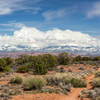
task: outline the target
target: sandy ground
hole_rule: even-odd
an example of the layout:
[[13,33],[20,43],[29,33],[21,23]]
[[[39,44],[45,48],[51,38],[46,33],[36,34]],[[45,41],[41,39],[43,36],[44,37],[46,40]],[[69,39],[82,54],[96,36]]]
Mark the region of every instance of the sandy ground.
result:
[[16,96],[11,100],[90,100],[86,98],[84,99],[82,99],[78,98],[78,96],[83,89],[90,89],[91,87],[92,86],[88,83],[91,81],[92,78],[93,80],[94,75],[91,75],[86,77],[87,83],[88,84],[87,87],[88,88],[72,88],[72,90],[67,96],[63,95],[55,94],[44,93],[40,94],[27,94]]
[[[71,92],[67,95],[65,95],[61,94],[63,95],[59,94],[51,93],[52,94],[48,93],[33,94],[26,94],[15,96],[14,96],[12,100],[90,100],[86,98],[84,99],[82,99],[78,98],[78,96],[83,89],[87,89],[87,90],[91,88],[91,85],[88,83],[92,80],[90,79],[93,79],[94,75],[88,75],[90,76],[86,76],[87,86],[86,88],[72,88]],[[1,80],[0,85],[5,84],[7,84],[7,81],[2,81]],[[76,67],[75,69],[74,67],[74,71],[77,71]],[[98,70],[100,71],[100,67]],[[21,76],[23,76],[22,74]],[[25,76],[27,76],[26,74]]]

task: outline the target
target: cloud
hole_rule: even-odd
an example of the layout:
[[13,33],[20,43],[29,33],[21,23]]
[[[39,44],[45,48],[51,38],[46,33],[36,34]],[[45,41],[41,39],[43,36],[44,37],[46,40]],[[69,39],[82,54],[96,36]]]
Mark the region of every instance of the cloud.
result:
[[[29,5],[30,1],[27,2],[27,0],[8,0],[10,1],[6,0],[0,0],[0,15],[3,15],[10,14],[16,11],[23,10],[30,10],[34,12],[32,13],[35,13],[39,11],[40,9],[41,8],[34,5],[34,7],[32,7]],[[32,2],[30,3],[36,4],[40,2],[42,0],[32,0]]]
[[64,9],[52,10],[50,10],[43,12],[42,16],[47,20],[50,20],[64,17],[66,14],[66,9],[62,8]]
[[25,27],[25,26],[23,27],[19,30],[15,31],[13,35],[11,36],[8,35],[0,36],[0,49],[1,51],[5,50],[9,51],[16,50],[20,50],[24,51],[25,50],[29,51],[33,50],[37,51],[35,50],[43,50],[43,48],[46,48],[51,47],[48,49],[52,50],[55,48],[53,47],[58,47],[60,51],[61,49],[62,51],[61,47],[65,47],[69,46],[70,47],[74,47],[71,49],[75,49],[73,48],[78,47],[78,49],[82,48],[86,48],[91,47],[92,51],[93,50],[99,46],[100,41],[98,41],[98,39],[92,37],[87,34],[82,33],[80,32],[68,30],[55,29],[46,31],[41,31],[33,27],[34,28],[30,27]]
[[97,2],[93,4],[92,9],[91,9],[87,12],[87,16],[90,18],[97,16],[99,16],[100,18],[100,2]]

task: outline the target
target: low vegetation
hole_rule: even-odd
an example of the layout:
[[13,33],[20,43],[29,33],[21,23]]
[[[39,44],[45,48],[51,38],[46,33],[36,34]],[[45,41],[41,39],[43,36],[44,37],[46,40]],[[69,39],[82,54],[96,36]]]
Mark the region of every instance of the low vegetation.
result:
[[26,66],[20,66],[17,68],[17,72],[20,73],[25,73],[29,71],[28,67]]
[[23,80],[23,78],[19,76],[18,76],[11,78],[10,83],[13,84],[22,84]]
[[99,64],[100,62],[100,58],[99,56],[95,57],[88,57],[84,56],[86,57],[79,56],[73,57],[67,53],[65,52],[63,53],[61,53],[57,55],[47,54],[35,56],[24,55],[20,55],[17,59],[14,60],[11,58],[10,57],[0,58],[0,72],[8,72],[13,70],[19,73],[26,73],[30,71],[30,70],[33,71],[34,74],[40,74],[38,75],[45,74],[50,70],[54,70],[52,69],[56,68],[57,65],[67,65],[77,63],[90,64],[94,64],[96,67],[98,62]]
[[46,81],[41,77],[28,77],[30,78],[26,78],[23,83],[23,86],[24,90],[31,90],[40,89],[44,86],[46,85]]
[[96,71],[95,77],[100,77],[100,71],[98,71],[97,73]]
[[61,84],[66,85],[70,84],[74,87],[86,87],[87,86],[86,82],[83,78],[79,76],[75,76],[70,73],[69,74],[63,73],[58,73],[54,75],[50,75],[46,76],[46,78],[48,85],[49,85],[53,86],[51,85],[59,86]]
[[96,78],[95,78],[91,81],[91,85],[94,87],[100,87],[100,77]]
[[[26,92],[32,93],[38,91],[40,94],[40,92],[57,93],[61,93],[66,94],[71,91],[71,89],[72,87],[77,88],[85,88],[87,85],[85,78],[84,79],[85,75],[89,75],[90,73],[95,71],[96,72],[95,76],[93,80],[91,81],[91,85],[92,85],[94,89],[100,88],[100,71],[96,73],[97,68],[98,70],[98,66],[100,63],[100,57],[86,57],[79,56],[73,57],[67,53],[65,52],[57,55],[47,54],[34,56],[26,55],[20,55],[18,58],[14,59],[13,59],[9,57],[0,58],[0,72],[2,73],[0,76],[0,83],[2,79],[3,81],[7,78],[9,78],[5,81],[8,82],[7,84],[3,85],[1,85],[0,90],[1,88],[0,92],[6,93],[8,95],[14,95],[24,93],[28,93]],[[92,70],[88,69],[91,67]],[[90,66],[89,67],[89,68],[86,67]],[[77,71],[78,69],[78,73]],[[95,91],[97,91],[96,89]]]

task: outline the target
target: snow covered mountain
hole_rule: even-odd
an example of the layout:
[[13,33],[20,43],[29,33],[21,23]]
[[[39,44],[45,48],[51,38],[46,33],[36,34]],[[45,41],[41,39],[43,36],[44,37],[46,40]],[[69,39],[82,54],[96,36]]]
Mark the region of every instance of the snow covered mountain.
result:
[[41,31],[35,28],[29,27],[25,27],[25,26],[20,29],[20,30],[13,32],[15,33],[11,36],[7,35],[3,36],[0,36],[0,51],[26,51],[43,52],[62,52],[64,51],[72,53],[82,53],[89,54],[87,53],[99,54],[100,52],[100,40],[87,34],[75,31],[67,30],[55,29],[47,31]]

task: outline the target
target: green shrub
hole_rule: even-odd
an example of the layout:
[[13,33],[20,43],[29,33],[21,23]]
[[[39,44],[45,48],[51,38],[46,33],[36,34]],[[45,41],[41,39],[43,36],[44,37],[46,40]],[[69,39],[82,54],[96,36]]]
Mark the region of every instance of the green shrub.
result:
[[35,66],[34,71],[36,74],[42,75],[47,73],[48,71],[45,65],[42,63],[39,64],[38,62]]
[[23,80],[22,77],[17,76],[13,78],[11,78],[10,83],[13,84],[22,84]]
[[29,56],[27,55],[21,55],[15,60],[18,65],[22,65],[28,62],[31,62],[29,60]]
[[6,62],[4,58],[0,58],[0,72],[9,72],[10,71],[10,67],[6,64]]
[[7,62],[6,63],[7,66],[13,64],[13,59],[9,57],[7,57],[3,59]]
[[48,68],[52,68],[56,66],[57,62],[57,61],[56,57],[50,54],[43,54],[45,55],[41,55],[42,59],[42,60],[46,66]]
[[10,71],[10,67],[9,66],[5,66],[3,69],[3,72],[9,72]]
[[91,81],[91,85],[94,87],[100,87],[100,78],[98,77],[99,78],[95,78]]
[[56,89],[48,88],[43,88],[45,89],[41,89],[41,93],[48,93],[46,92],[51,93],[56,93],[58,91]]
[[100,71],[98,71],[97,73],[96,71],[95,77],[100,77]]
[[21,73],[25,73],[29,71],[28,67],[26,66],[21,66],[17,68],[17,72]]
[[86,81],[84,79],[80,78],[76,78],[78,77],[74,78],[71,80],[71,84],[75,87],[86,87],[87,85]]
[[24,80],[23,87],[24,90],[29,90],[36,89],[40,89],[47,84],[46,83],[46,82],[43,78],[39,77],[29,77],[31,78],[27,78]]
[[56,73],[55,75],[48,75],[45,77],[47,81],[48,85],[59,85],[59,83],[63,81],[62,78],[63,80],[63,75],[62,77],[60,73]]
[[81,77],[76,76],[71,74],[72,73],[57,73],[54,75],[48,75],[45,77],[47,81],[48,85],[50,85],[59,86],[60,84],[61,83],[65,85],[69,84],[69,83],[73,85],[71,86],[78,87],[86,87],[86,85],[87,85],[85,80]]
[[93,58],[93,61],[100,61],[100,56],[97,56]]
[[81,56],[78,56],[74,57],[73,61],[75,62],[79,62],[82,61],[82,57]]
[[72,62],[72,58],[68,53],[64,52],[65,53],[60,53],[58,56],[58,61],[60,65],[66,65],[71,63]]

